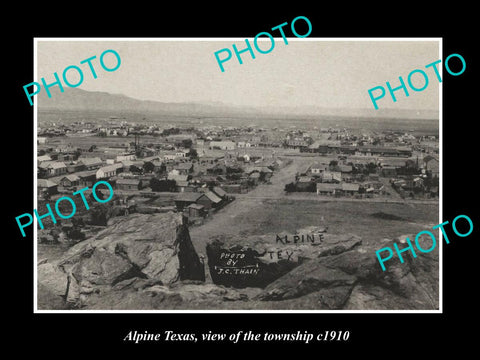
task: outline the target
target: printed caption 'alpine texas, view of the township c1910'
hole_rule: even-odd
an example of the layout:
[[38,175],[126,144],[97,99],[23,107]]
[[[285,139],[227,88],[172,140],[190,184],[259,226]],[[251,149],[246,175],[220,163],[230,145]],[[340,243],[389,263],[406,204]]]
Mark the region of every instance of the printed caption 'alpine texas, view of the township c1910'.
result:
[[[51,99],[41,91],[37,96],[37,210],[40,215],[47,213],[45,203],[53,204],[61,197],[103,181],[109,183],[114,195],[108,202],[96,201],[89,189],[83,193],[90,207],[87,211],[81,198],[74,198],[77,213],[69,219],[42,218],[44,229],[37,228],[37,310],[437,310],[439,306],[439,249],[402,262],[392,258],[383,272],[376,257],[377,249],[388,247],[439,223],[439,142],[438,83],[417,94],[375,111],[365,90],[407,69],[438,59],[438,41],[292,41],[267,57],[233,65],[222,74],[211,57],[216,49],[232,46],[226,41],[38,41],[38,74],[49,74],[70,64],[53,61],[49,54],[75,54],[79,60],[107,49],[115,49],[123,61],[118,69],[75,88],[50,88]],[[110,197],[109,190],[97,188],[95,196],[100,200]],[[70,214],[72,205],[66,201],[59,203],[61,213]]]

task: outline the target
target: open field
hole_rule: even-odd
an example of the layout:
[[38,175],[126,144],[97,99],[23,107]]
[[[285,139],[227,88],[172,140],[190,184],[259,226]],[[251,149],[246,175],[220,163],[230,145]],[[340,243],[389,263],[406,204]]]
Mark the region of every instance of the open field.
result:
[[[220,211],[213,219],[204,225],[190,229],[193,242],[199,252],[205,253],[205,245],[212,236],[233,234],[248,235],[260,235],[285,231],[291,232],[309,226],[328,226],[328,232],[334,234],[353,233],[362,237],[365,243],[375,243],[384,238],[394,238],[404,234],[416,233],[422,230],[427,230],[439,223],[439,215],[438,204],[400,204],[369,202],[307,201],[294,201],[285,199],[277,200],[251,200],[248,205],[242,202],[236,201]],[[392,220],[388,219],[388,214],[399,219]]]

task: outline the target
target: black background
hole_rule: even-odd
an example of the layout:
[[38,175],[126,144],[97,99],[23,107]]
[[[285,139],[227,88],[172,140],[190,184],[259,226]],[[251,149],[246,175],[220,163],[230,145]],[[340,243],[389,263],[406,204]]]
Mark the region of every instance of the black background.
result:
[[[266,355],[294,350],[297,356],[309,356],[306,350],[312,350],[315,356],[351,354],[383,357],[398,354],[409,356],[423,352],[431,354],[451,348],[461,353],[474,346],[478,329],[477,321],[476,268],[478,233],[477,201],[478,197],[477,120],[478,76],[476,46],[474,9],[459,5],[433,3],[421,8],[417,3],[375,3],[353,6],[345,2],[335,6],[318,3],[315,8],[298,6],[288,3],[265,6],[263,10],[240,3],[223,3],[216,6],[194,6],[184,3],[181,10],[159,4],[112,3],[102,8],[96,3],[37,9],[31,6],[18,12],[11,12],[13,21],[8,26],[2,25],[6,41],[2,67],[8,83],[3,87],[4,113],[3,131],[4,159],[3,169],[4,223],[8,231],[4,241],[3,281],[2,298],[9,303],[3,307],[8,320],[4,327],[8,331],[7,344],[22,352],[28,350],[56,358],[70,353],[88,356],[110,355],[114,353],[137,356],[146,351],[159,357],[166,356],[165,350],[190,351],[200,357],[230,357],[245,350],[267,349]],[[14,216],[33,210],[33,110],[26,99],[22,86],[33,81],[33,37],[250,37],[301,15],[308,17],[314,27],[310,37],[443,37],[443,61],[450,53],[459,53],[466,59],[467,70],[458,77],[443,73],[443,219],[451,222],[458,214],[466,214],[474,221],[474,231],[468,238],[458,238],[450,231],[451,244],[443,246],[443,314],[122,314],[33,314],[33,236],[21,238]],[[315,333],[325,330],[350,330],[349,342],[290,343],[242,343],[238,344],[167,342],[132,344],[121,340],[131,330],[161,333],[167,329],[185,333],[254,331],[293,332],[306,330]],[[65,354],[63,346],[70,348]]]

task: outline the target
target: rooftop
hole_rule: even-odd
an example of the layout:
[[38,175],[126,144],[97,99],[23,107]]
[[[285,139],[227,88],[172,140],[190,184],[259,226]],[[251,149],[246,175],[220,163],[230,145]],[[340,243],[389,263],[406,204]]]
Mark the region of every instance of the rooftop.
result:
[[85,158],[80,158],[79,161],[80,162],[85,165],[87,166],[90,165],[102,164],[102,160],[98,157],[89,157]]
[[64,176],[62,179],[62,180],[66,178],[67,179],[70,181],[76,181],[80,180],[80,177],[74,174],[69,174],[71,175]]
[[118,169],[123,167],[123,164],[121,163],[115,163],[110,165],[104,166],[98,169],[105,172],[114,171]]
[[53,187],[58,185],[49,180],[45,179],[38,179],[37,182],[37,187],[44,188],[48,188]]
[[358,184],[348,183],[342,183],[341,186],[342,190],[347,191],[357,191],[359,190],[359,186]]
[[217,186],[215,187],[213,187],[213,192],[217,194],[218,196],[223,197],[227,195],[227,193],[221,188]]
[[340,184],[322,183],[317,183],[316,186],[317,191],[329,191],[338,190],[342,189],[342,186]]
[[196,202],[200,197],[204,195],[203,193],[185,192],[183,193],[178,193],[180,194],[176,197],[175,201],[188,202]]
[[44,156],[39,156],[37,157],[37,161],[41,162],[43,161],[47,161],[51,160],[51,157],[48,155],[42,155]]
[[222,201],[221,198],[220,198],[215,194],[211,191],[207,191],[206,193],[205,191],[205,194],[212,202],[217,203],[221,202]]
[[65,167],[66,169],[66,165],[62,162],[53,162],[48,164],[47,168],[56,169],[63,168]]

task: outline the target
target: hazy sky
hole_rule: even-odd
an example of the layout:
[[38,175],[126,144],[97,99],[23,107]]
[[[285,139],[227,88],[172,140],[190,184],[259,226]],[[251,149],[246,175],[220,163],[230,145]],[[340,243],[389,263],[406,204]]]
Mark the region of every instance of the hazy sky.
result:
[[[248,52],[242,53],[243,65],[239,64],[234,53],[229,61],[224,63],[225,72],[221,72],[214,55],[215,51],[225,48],[232,50],[232,43],[236,44],[239,50],[246,48],[243,38],[215,40],[150,41],[100,40],[76,41],[66,38],[58,41],[47,39],[37,39],[37,82],[44,76],[47,83],[54,82],[53,72],[57,72],[60,78],[64,68],[70,65],[78,65],[84,71],[84,82],[78,87],[87,90],[123,94],[136,99],[169,102],[220,102],[228,104],[258,106],[315,106],[335,108],[374,108],[367,90],[380,84],[386,88],[385,82],[389,80],[394,87],[399,85],[398,77],[402,76],[406,83],[408,74],[415,69],[423,69],[428,74],[430,82],[426,90],[419,92],[410,91],[410,95],[407,99],[402,91],[398,91],[396,104],[388,95],[377,103],[380,108],[439,110],[439,84],[432,69],[425,69],[425,65],[440,59],[438,40],[418,41],[344,41],[308,38],[304,39],[288,38],[289,45],[285,45],[282,38],[275,38],[275,47],[269,54],[259,54],[253,46],[253,39],[249,39],[257,57],[253,60]],[[115,72],[105,72],[99,64],[100,53],[108,49],[113,49],[121,55],[121,65]],[[87,64],[79,65],[81,61],[94,55],[98,57],[92,62],[99,78],[93,79]],[[418,88],[424,84],[421,75],[417,74],[411,79]],[[108,54],[104,60],[112,67],[115,63],[113,54]],[[270,43],[267,37],[266,43],[260,43],[261,49],[269,49]],[[69,74],[69,80],[74,84],[75,78],[73,69]]]

